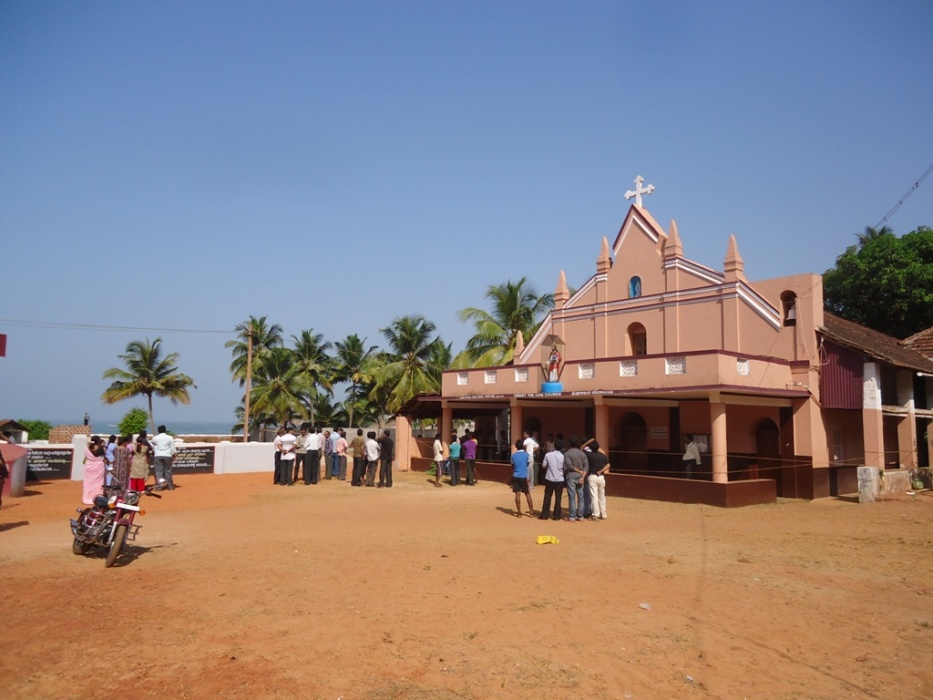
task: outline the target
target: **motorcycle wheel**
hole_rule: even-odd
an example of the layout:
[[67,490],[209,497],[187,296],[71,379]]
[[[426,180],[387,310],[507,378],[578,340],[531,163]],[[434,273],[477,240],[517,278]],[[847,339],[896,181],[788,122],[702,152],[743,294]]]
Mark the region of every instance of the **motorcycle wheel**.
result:
[[74,538],[73,545],[73,553],[76,555],[83,555],[87,553],[89,545],[83,543],[78,540],[78,538]]
[[105,568],[109,568],[113,566],[120,553],[123,544],[127,534],[127,527],[124,523],[116,526],[116,528],[105,563]]

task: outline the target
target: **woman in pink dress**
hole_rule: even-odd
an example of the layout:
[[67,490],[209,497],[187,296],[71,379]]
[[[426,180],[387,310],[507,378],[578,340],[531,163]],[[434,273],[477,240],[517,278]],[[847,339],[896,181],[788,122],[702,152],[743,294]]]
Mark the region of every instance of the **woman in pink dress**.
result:
[[85,450],[83,490],[83,504],[88,505],[93,505],[94,498],[102,493],[105,473],[105,448],[99,437],[93,437]]

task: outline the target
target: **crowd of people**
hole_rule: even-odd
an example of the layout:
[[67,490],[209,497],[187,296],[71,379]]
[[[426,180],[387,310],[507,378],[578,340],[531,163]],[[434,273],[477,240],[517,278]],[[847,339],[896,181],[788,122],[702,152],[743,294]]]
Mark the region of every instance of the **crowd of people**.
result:
[[358,428],[355,437],[348,442],[344,428],[336,428],[333,432],[319,427],[302,428],[296,436],[293,427],[280,428],[273,442],[275,447],[274,460],[274,484],[291,486],[299,482],[299,476],[305,485],[316,485],[321,479],[322,466],[325,480],[337,479],[347,481],[348,461],[352,456],[351,486],[358,487],[391,488],[393,484],[392,473],[395,446],[389,430],[385,430],[379,438],[375,430],[367,433]]
[[[540,469],[544,470],[544,498],[539,519],[562,519],[562,491],[567,490],[568,521],[577,522],[587,519],[595,521],[607,519],[605,488],[605,475],[611,470],[608,457],[594,438],[581,442],[576,436],[572,436],[567,444],[560,436],[545,443],[543,447],[537,445],[535,438],[527,435],[523,444],[527,450],[529,439],[534,445],[535,453],[542,454]],[[553,512],[550,507],[553,499]]]
[[[572,522],[606,519],[605,475],[610,469],[609,458],[594,438],[582,442],[575,435],[565,442],[561,434],[550,435],[542,445],[536,433],[526,433],[511,446],[510,460],[513,468],[511,487],[515,497],[516,514],[556,520],[563,519],[563,493],[567,492],[567,519]],[[302,428],[297,435],[291,426],[279,430],[274,440],[274,484],[292,486],[302,480],[305,485],[316,485],[323,479],[347,480],[348,462],[352,457],[351,487],[391,488],[395,445],[388,429],[378,439],[376,431],[356,430],[356,435],[348,442],[344,428],[329,431],[318,427]],[[175,489],[172,467],[176,451],[174,439],[159,425],[158,434],[150,439],[144,429],[137,437],[111,435],[106,445],[100,436],[92,436],[85,450],[83,502],[88,505],[113,482],[134,490],[145,490],[150,471],[154,472],[154,488],[168,490]],[[449,475],[451,486],[476,485],[476,463],[479,451],[478,437],[469,430],[461,437],[454,431],[446,444],[439,431],[433,443],[434,485],[440,488],[442,475]],[[544,484],[541,512],[535,512],[532,496],[533,487]],[[522,495],[527,505],[527,513],[523,513]]]
[[106,444],[101,436],[92,436],[85,448],[82,502],[86,505],[92,505],[95,497],[114,484],[137,491],[145,491],[150,471],[154,474],[153,488],[160,490],[174,490],[173,462],[176,451],[174,438],[167,433],[165,426],[159,426],[157,434],[150,439],[146,430],[142,430],[136,437],[110,435]]
[[[594,438],[582,442],[575,436],[565,443],[562,435],[549,435],[547,441],[541,445],[537,433],[526,433],[511,446],[509,459],[513,468],[511,486],[515,496],[516,514],[521,518],[523,514],[521,501],[524,494],[528,508],[527,515],[560,520],[563,516],[563,492],[567,492],[568,518],[570,522],[606,519],[605,475],[610,471],[609,458]],[[474,486],[476,481],[477,438],[468,430],[462,437],[452,432],[449,443],[445,444],[440,433],[436,434],[433,445],[434,485],[440,488],[442,474],[449,475],[451,487],[461,484],[461,457],[466,466],[466,483]],[[543,482],[544,495],[541,513],[536,513],[533,505],[532,490]]]

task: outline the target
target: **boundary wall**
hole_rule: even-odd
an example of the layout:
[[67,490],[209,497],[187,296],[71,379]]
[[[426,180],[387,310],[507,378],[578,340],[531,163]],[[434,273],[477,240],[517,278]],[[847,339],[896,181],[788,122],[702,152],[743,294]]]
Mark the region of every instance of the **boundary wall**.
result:
[[[270,442],[237,443],[224,441],[217,443],[195,442],[184,442],[176,440],[176,448],[196,450],[204,453],[213,452],[212,468],[196,468],[189,471],[212,472],[216,474],[231,473],[270,472],[274,471],[274,445]],[[71,445],[45,445],[41,447],[62,448],[73,447],[71,480],[80,481],[84,479],[84,467],[83,462],[85,449],[88,443],[88,437],[84,435],[74,435]],[[179,467],[174,472],[176,476],[184,474],[187,470],[183,467]]]

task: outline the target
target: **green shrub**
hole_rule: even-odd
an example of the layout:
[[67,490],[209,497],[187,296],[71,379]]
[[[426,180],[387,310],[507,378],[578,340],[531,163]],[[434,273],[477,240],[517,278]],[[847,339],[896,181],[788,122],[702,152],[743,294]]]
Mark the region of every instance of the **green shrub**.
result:
[[121,435],[131,435],[138,434],[141,430],[146,429],[148,422],[148,415],[145,410],[138,408],[131,408],[124,416],[119,423],[118,428]]

